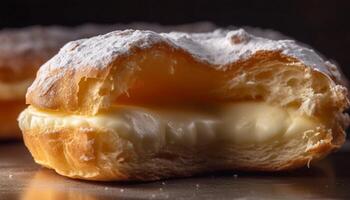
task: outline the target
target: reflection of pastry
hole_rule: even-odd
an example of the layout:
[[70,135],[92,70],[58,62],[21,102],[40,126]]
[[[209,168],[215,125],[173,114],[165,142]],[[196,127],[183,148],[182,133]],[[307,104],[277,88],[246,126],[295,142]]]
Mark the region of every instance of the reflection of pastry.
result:
[[14,29],[2,30],[0,33],[0,108],[1,112],[0,121],[0,138],[12,138],[20,136],[16,119],[21,110],[25,109],[24,100],[25,92],[34,79],[36,72],[40,65],[47,61],[50,57],[57,53],[57,52],[62,45],[69,41],[89,36],[96,35],[118,29],[131,28],[144,28],[148,27],[157,31],[168,31],[171,27],[178,30],[199,31],[213,30],[214,25],[204,22],[191,25],[173,26],[160,26],[155,24],[139,23],[131,24],[99,25],[84,25],[73,28],[55,27],[31,27],[19,29]]
[[39,170],[30,181],[25,190],[21,196],[20,200],[36,200],[40,199],[51,200],[93,200],[97,199],[93,195],[88,193],[89,189],[91,190],[91,187],[98,188],[96,185],[88,187],[82,183],[78,183],[80,187],[77,187],[77,183],[70,182],[63,178],[49,172],[45,170]]
[[[202,197],[208,197],[208,188],[217,199],[223,196],[217,196],[217,194],[221,194],[225,196],[238,198],[241,195],[248,199],[256,199],[257,196],[262,199],[283,199],[287,197],[290,199],[303,199],[306,197],[313,199],[321,199],[326,197],[330,194],[334,194],[339,191],[338,195],[343,191],[345,186],[340,187],[334,176],[332,166],[322,166],[320,169],[318,164],[311,169],[297,170],[294,172],[280,173],[276,173],[269,175],[264,175],[254,174],[253,182],[251,176],[247,176],[240,173],[237,179],[230,176],[224,177],[219,173],[219,181],[212,178],[200,178],[200,182],[197,178],[179,182],[175,180],[164,182],[154,182],[146,184],[122,184],[92,183],[70,180],[44,169],[38,170],[28,183],[21,195],[21,200],[36,200],[40,199],[51,200],[80,200],[105,199],[109,197],[111,199],[184,199],[195,194],[197,199],[203,199]],[[319,193],[326,188],[327,193]],[[237,195],[237,190],[244,192]],[[211,186],[215,181],[215,187]],[[317,179],[317,184],[314,183]],[[340,196],[337,195],[332,198]],[[269,184],[266,184],[267,180]]]
[[117,31],[105,35],[68,43],[62,50],[39,70],[37,78],[27,92],[26,101],[31,105],[20,115],[19,120],[26,144],[37,163],[56,170],[60,174],[75,178],[94,180],[150,180],[178,176],[186,176],[205,171],[228,169],[272,171],[291,169],[303,166],[326,155],[344,143],[344,130],[349,119],[343,112],[348,105],[347,90],[340,84],[341,78],[335,66],[322,60],[314,51],[300,46],[289,40],[274,41],[253,36],[242,30],[232,31],[221,30],[203,34],[170,33],[161,35],[150,31]]

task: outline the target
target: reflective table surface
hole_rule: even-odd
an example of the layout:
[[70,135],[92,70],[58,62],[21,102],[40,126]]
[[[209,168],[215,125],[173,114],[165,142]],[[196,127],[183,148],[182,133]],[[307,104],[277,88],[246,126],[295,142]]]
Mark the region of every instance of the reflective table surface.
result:
[[54,171],[42,168],[34,163],[30,155],[22,143],[0,143],[0,200],[11,200],[15,199],[28,200],[89,200],[112,199],[350,199],[350,145],[348,144],[338,152],[328,157],[324,160],[307,168],[291,172],[277,173],[264,173],[222,172],[214,174],[205,174],[191,178],[171,179],[162,181],[150,182],[119,183],[117,182],[93,182],[74,180],[57,175]]

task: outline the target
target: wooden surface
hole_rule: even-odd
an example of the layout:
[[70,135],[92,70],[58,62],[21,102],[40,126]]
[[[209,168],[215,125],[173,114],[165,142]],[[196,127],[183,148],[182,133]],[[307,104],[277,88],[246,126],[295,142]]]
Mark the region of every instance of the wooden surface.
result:
[[223,172],[215,174],[206,174],[192,178],[174,179],[156,182],[140,183],[102,183],[73,180],[59,176],[54,171],[42,168],[35,164],[22,143],[0,143],[0,200],[10,200],[14,199],[33,200],[89,200],[112,199],[350,199],[350,150],[349,146],[345,146],[342,150],[330,156],[326,159],[308,169],[307,168],[287,173],[270,173],[266,174],[256,173],[228,172]]

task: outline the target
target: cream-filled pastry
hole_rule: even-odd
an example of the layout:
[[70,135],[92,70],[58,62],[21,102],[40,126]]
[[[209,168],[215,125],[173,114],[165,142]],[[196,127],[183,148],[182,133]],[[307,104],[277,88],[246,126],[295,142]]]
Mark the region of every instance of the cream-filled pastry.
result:
[[53,169],[59,174],[74,178],[90,180],[154,180],[170,177],[188,176],[199,173],[217,170],[239,170],[276,171],[292,169],[308,165],[338,148],[344,143],[345,131],[349,121],[344,111],[348,106],[347,90],[336,66],[324,60],[313,51],[290,40],[273,40],[254,36],[240,29],[235,31],[223,30],[196,34],[176,32],[159,34],[154,32],[133,30],[117,31],[91,38],[70,42],[63,47],[60,52],[41,67],[35,80],[27,92],[26,100],[29,105],[20,115],[19,120],[25,143],[37,163]]

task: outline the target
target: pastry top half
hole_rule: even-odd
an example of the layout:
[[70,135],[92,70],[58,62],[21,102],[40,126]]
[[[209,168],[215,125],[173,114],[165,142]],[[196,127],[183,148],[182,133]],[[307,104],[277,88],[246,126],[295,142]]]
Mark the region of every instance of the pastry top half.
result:
[[133,30],[117,31],[91,38],[70,42],[63,47],[59,53],[42,66],[38,73],[37,78],[29,89],[27,95],[27,103],[43,109],[55,110],[70,113],[94,115],[100,111],[120,102],[133,102],[158,101],[161,95],[164,101],[182,100],[186,102],[227,101],[254,100],[261,100],[285,106],[291,104],[297,105],[300,111],[310,115],[327,108],[336,111],[342,111],[348,106],[347,91],[340,73],[335,65],[323,59],[312,50],[298,45],[293,40],[271,40],[253,36],[241,29],[236,31],[217,30],[213,32],[192,34],[175,32],[159,34],[151,31],[143,31]]

